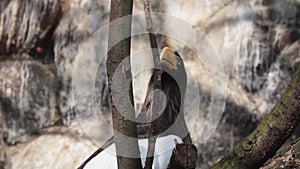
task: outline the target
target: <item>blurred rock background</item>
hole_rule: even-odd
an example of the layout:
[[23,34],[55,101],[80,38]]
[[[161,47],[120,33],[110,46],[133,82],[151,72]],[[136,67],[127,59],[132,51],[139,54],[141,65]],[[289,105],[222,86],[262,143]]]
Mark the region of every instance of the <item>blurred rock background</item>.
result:
[[[104,55],[107,50],[107,24],[109,20],[110,0],[49,0],[37,1],[5,0],[0,2],[0,92],[1,96],[0,113],[1,128],[0,139],[0,168],[27,169],[40,169],[55,168],[59,169],[76,168],[112,135],[106,88],[105,62]],[[248,0],[196,0],[192,1],[182,0],[151,0],[152,12],[162,12],[182,19],[203,33],[214,48],[224,68],[226,91],[226,106],[218,127],[205,143],[201,139],[204,117],[210,111],[211,89],[210,75],[205,65],[191,49],[189,45],[171,37],[158,34],[159,46],[170,46],[183,56],[191,85],[197,85],[199,91],[190,97],[200,96],[201,100],[197,116],[194,108],[187,105],[187,119],[193,140],[199,151],[198,168],[209,168],[229,151],[237,143],[257,126],[259,122],[272,108],[286,87],[295,68],[300,62],[299,48],[300,28],[300,0]],[[132,37],[132,54],[133,72],[135,76],[134,83],[135,106],[138,113],[144,98],[150,71],[139,71],[151,62],[150,47],[147,35],[143,34]],[[180,32],[184,33],[188,25],[170,25],[171,21],[158,17],[154,19],[155,30],[171,34]],[[143,1],[134,1],[134,14],[143,13]],[[144,21],[142,17],[133,27],[134,31],[144,30]],[[201,43],[203,36],[190,35],[196,43],[200,42],[199,49],[208,47]],[[300,133],[298,129],[291,140],[295,139]],[[200,117],[193,122],[195,116]]]

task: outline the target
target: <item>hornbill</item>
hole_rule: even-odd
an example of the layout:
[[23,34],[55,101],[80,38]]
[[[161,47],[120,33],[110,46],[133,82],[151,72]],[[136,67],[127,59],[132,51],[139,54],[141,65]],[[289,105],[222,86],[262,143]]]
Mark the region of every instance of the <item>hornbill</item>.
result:
[[[160,59],[161,69],[153,69],[151,77],[149,81],[145,100],[141,111],[136,120],[138,141],[141,154],[142,164],[145,165],[145,150],[147,149],[148,137],[157,136],[157,140],[155,144],[155,154],[157,154],[163,150],[164,146],[169,146],[168,152],[164,154],[166,158],[160,157],[155,155],[153,167],[158,168],[166,168],[170,159],[172,151],[175,146],[174,138],[179,143],[193,144],[184,118],[183,108],[185,91],[186,91],[187,77],[183,60],[177,52],[173,52],[171,48],[166,47],[161,51]],[[98,164],[106,163],[113,168],[117,168],[116,157],[102,150],[107,149],[116,152],[113,137],[112,137],[100,148],[89,157],[78,169],[90,169],[94,167]],[[158,108],[153,109],[153,95],[158,96],[158,104]],[[156,95],[153,94],[156,89],[163,91]],[[111,157],[105,158],[105,153]],[[108,161],[113,159],[115,164]],[[165,164],[161,164],[162,158]]]

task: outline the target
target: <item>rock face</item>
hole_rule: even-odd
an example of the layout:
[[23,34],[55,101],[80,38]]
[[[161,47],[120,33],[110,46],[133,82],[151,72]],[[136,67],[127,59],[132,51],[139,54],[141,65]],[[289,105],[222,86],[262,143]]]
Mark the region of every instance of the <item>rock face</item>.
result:
[[27,135],[25,134],[31,134],[38,133],[41,128],[53,125],[59,118],[59,113],[57,109],[56,97],[58,82],[54,65],[44,65],[35,61],[4,61],[0,63],[0,83],[1,89],[0,87],[2,109],[1,113],[3,114],[4,118],[3,128],[5,141],[9,144],[15,144],[23,140],[21,139]]
[[266,112],[270,110],[279,98],[279,97],[286,87],[290,77],[300,59],[296,53],[299,49],[300,29],[299,30],[300,21],[300,4],[295,1],[284,2],[280,1],[253,1],[251,6],[253,10],[252,9],[253,30],[251,36],[247,37],[247,41],[240,49],[240,59],[237,73],[241,84],[245,89],[251,93],[257,94],[258,96],[268,100],[269,104]]
[[61,14],[59,0],[28,1],[16,0],[5,0],[0,2],[0,95],[0,118],[1,123],[0,138],[0,168],[11,169],[11,159],[7,152],[8,148],[7,145],[14,145],[18,143],[26,141],[33,135],[39,133],[42,128],[52,125],[60,119],[60,114],[58,109],[56,97],[57,97],[58,81],[55,65],[53,63],[51,53],[53,47],[51,37],[51,33],[58,23]]
[[[1,0],[0,5],[0,112],[0,168],[28,169],[35,168],[45,169],[50,168],[76,168],[106,140],[112,134],[108,113],[103,113],[108,106],[105,65],[99,53],[107,50],[107,37],[98,33],[100,28],[108,23],[108,15],[110,4],[110,0],[35,0],[31,1],[17,0]],[[259,122],[260,116],[270,110],[287,85],[296,64],[300,63],[299,54],[299,30],[300,12],[299,1],[262,0],[240,1],[211,1],[155,0],[150,2],[154,12],[165,12],[185,20],[205,34],[215,48],[224,66],[224,70],[227,75],[227,84],[228,92],[225,111],[222,120],[213,135],[204,143],[200,141],[202,126],[202,119],[194,121],[195,117],[191,113],[187,119],[193,140],[198,148],[198,168],[209,168],[226,153],[238,142],[253,130]],[[197,60],[187,44],[182,43],[164,35],[159,35],[159,46],[169,45],[183,55],[187,71],[192,73],[191,81],[201,86],[201,93],[200,117],[206,116],[211,104],[211,80],[202,61]],[[132,38],[133,65],[135,73],[150,61],[138,56],[138,52],[149,49],[149,41],[147,35],[140,35]],[[148,78],[141,72],[134,81],[135,102],[137,108],[143,101]],[[154,29],[161,30],[172,27],[166,32],[185,32],[185,25],[178,25],[174,27],[161,18],[154,18],[154,23],[159,26]],[[141,2],[135,0],[134,13],[143,13],[143,6]],[[144,20],[142,17],[138,24],[133,26],[133,30],[144,30],[143,24]],[[196,41],[202,41],[197,36],[189,35]],[[99,144],[94,146],[93,141]],[[202,49],[206,46],[198,46]],[[69,124],[69,128],[63,127]]]
[[[0,54],[13,53],[18,53],[29,52],[31,48],[35,47],[35,45],[39,40],[44,38],[51,29],[56,26],[60,16],[60,7],[59,0],[28,1],[18,0],[5,0],[1,1],[0,10],[1,15],[0,24],[1,31],[0,32]],[[0,58],[1,59],[5,58],[3,54]]]
[[[54,49],[55,55],[55,64],[57,65],[58,75],[61,81],[61,87],[59,93],[59,107],[64,117],[64,123],[68,124],[75,118],[75,104],[80,105],[88,106],[93,98],[95,91],[91,88],[87,89],[85,85],[74,85],[74,76],[80,76],[80,83],[90,83],[94,88],[97,83],[96,91],[100,92],[99,97],[97,102],[105,107],[109,106],[105,90],[106,86],[106,78],[105,67],[103,66],[104,62],[100,63],[98,53],[102,50],[105,43],[95,43],[95,38],[101,41],[100,37],[94,35],[96,30],[102,25],[104,25],[105,20],[101,20],[108,11],[107,7],[103,1],[71,1],[64,4],[64,5],[73,7],[66,11],[65,12],[55,32],[55,45]],[[91,111],[86,108],[81,109],[79,108],[76,110],[77,116],[83,113],[87,116]],[[92,74],[100,74],[94,79],[95,83],[93,84],[86,78],[92,76]],[[84,57],[85,63],[79,61]],[[99,66],[99,72],[92,72],[98,69]],[[75,102],[73,97],[77,97]]]
[[[7,156],[6,148],[3,137],[3,133],[2,128],[1,126],[0,139],[0,168],[5,169],[10,169],[11,167],[11,161],[8,155]],[[0,123],[3,124],[4,122],[4,118],[2,113],[0,113]],[[2,108],[1,106],[0,108]]]
[[12,168],[19,169],[33,169],[44,168],[69,169],[74,169],[78,167],[81,163],[83,158],[87,158],[91,152],[98,148],[86,139],[80,138],[78,133],[65,132],[69,130],[61,126],[60,129],[54,127],[51,131],[46,132],[42,135],[37,137],[33,140],[27,143],[21,144],[11,147],[8,153],[11,157],[12,165],[11,163]]

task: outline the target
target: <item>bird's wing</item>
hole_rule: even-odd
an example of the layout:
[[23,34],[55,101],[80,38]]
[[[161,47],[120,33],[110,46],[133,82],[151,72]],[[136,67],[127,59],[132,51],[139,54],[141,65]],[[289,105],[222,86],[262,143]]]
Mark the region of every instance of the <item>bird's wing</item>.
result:
[[156,96],[157,96],[156,100],[158,104],[156,107],[153,107],[153,92],[149,94],[145,100],[145,102],[149,102],[149,106],[146,111],[141,111],[143,112],[139,113],[136,119],[137,125],[137,134],[138,138],[146,138],[150,137],[153,133],[154,132],[150,130],[154,130],[154,128],[151,128],[151,126],[155,120],[161,117],[165,110],[167,103],[167,99],[165,95],[162,91],[159,91]]
[[[155,91],[150,93],[146,96],[145,101],[149,105],[146,110],[141,112],[136,119],[136,122],[141,123],[150,123],[161,116],[164,112],[168,101],[166,96],[164,92],[160,90],[155,90]],[[158,104],[156,107],[153,107],[153,98],[154,92],[158,92],[155,94],[156,98],[155,98]]]

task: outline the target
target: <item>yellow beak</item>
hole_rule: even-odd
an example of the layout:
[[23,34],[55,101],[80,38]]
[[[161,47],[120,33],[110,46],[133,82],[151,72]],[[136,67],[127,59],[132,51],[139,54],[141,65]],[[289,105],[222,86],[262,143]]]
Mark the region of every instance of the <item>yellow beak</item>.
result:
[[175,60],[176,58],[174,57],[176,57],[173,52],[171,48],[169,47],[164,47],[161,53],[160,58],[160,63],[163,65],[167,66],[169,69],[173,70],[177,70],[176,60]]

